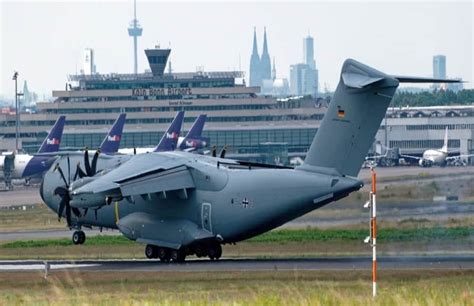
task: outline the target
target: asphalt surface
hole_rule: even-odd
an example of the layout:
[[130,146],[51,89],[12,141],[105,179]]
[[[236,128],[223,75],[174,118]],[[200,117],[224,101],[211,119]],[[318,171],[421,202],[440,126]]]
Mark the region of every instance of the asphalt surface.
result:
[[[48,261],[50,270],[105,271],[116,272],[146,272],[186,272],[231,271],[293,271],[297,270],[306,271],[336,271],[371,270],[373,260],[369,257],[337,257],[332,258],[278,259],[223,259],[218,261],[200,260],[196,259],[177,264],[148,260],[90,260],[72,261],[68,260]],[[378,270],[400,269],[439,270],[474,270],[474,256],[460,256],[409,256],[381,257],[378,261]],[[45,269],[45,261],[0,261],[0,272],[13,271],[32,271]]]

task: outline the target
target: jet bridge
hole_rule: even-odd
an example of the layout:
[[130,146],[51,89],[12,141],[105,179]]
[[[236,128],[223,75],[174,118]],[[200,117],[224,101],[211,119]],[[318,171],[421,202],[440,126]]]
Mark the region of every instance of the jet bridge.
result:
[[15,156],[14,152],[9,154],[2,154],[0,157],[0,172],[2,173],[5,185],[6,190],[12,190],[13,188],[12,180],[12,176],[14,169],[14,164]]

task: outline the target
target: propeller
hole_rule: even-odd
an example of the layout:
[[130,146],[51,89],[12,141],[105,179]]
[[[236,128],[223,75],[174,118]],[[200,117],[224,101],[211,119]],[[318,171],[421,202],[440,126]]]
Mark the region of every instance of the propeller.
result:
[[80,163],[78,161],[76,168],[76,172],[74,176],[74,182],[78,177],[80,178],[93,176],[96,174],[97,170],[97,162],[101,151],[99,148],[95,153],[93,157],[92,162],[90,164],[88,148],[86,147],[84,151],[84,161],[85,171],[80,167]]
[[[54,194],[60,196],[61,200],[58,209],[58,220],[59,222],[65,210],[67,223],[70,228],[71,226],[71,211],[75,216],[79,217],[81,216],[81,212],[78,208],[70,206],[71,197],[70,192],[71,179],[70,160],[69,156],[67,156],[68,180],[64,174],[64,172],[59,165],[59,163],[55,165],[54,171],[58,171],[64,183],[64,186],[59,186],[54,190]],[[94,155],[91,164],[89,158],[89,154],[87,146],[84,151],[84,160],[85,172],[81,167],[79,161],[76,166],[76,171],[73,179],[73,183],[78,178],[88,177],[96,175],[97,170],[97,163],[99,156],[101,152],[99,148]],[[87,210],[84,210],[84,216],[87,212]]]
[[212,148],[212,157],[216,157],[217,155],[217,147],[214,145]]
[[59,172],[65,186],[59,186],[54,190],[54,194],[60,196],[61,198],[58,209],[58,220],[59,222],[65,209],[67,223],[70,228],[71,224],[71,211],[74,215],[79,216],[81,215],[79,210],[76,208],[71,208],[70,203],[71,198],[69,193],[70,179],[70,159],[67,155],[68,174],[68,178],[67,180],[62,169],[59,165],[59,163],[55,166],[54,170]]

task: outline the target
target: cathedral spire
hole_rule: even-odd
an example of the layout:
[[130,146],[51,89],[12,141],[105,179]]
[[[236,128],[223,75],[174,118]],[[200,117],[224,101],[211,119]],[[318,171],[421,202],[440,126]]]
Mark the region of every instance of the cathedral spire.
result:
[[266,27],[264,27],[264,41],[263,45],[262,58],[266,54],[268,55],[267,37],[266,32]]
[[260,71],[262,80],[267,80],[271,79],[272,75],[271,74],[271,61],[270,56],[268,50],[266,27],[264,29],[264,36],[263,49],[261,59]]
[[258,56],[257,38],[256,33],[256,29],[254,26],[254,31],[253,44],[253,48],[252,55],[253,57],[255,53]]
[[250,60],[250,69],[249,82],[250,86],[261,86],[260,62],[260,57],[258,53],[257,41],[256,32],[256,28],[254,27],[253,45],[253,49]]

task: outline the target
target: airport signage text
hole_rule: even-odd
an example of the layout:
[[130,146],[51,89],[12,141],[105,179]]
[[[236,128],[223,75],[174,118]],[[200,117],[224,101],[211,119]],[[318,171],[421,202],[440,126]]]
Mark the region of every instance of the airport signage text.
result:
[[181,95],[191,95],[192,93],[192,89],[190,88],[150,88],[148,89],[132,89],[132,96],[162,96]]

